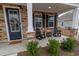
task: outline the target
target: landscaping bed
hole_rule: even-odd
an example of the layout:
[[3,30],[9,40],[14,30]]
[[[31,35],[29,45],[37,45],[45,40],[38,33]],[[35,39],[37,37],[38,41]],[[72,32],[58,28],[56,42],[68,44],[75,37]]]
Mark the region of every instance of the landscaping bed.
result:
[[65,38],[67,39],[60,43],[58,43],[60,42],[52,38],[48,40],[48,43],[46,47],[40,47],[38,46],[38,42],[37,41],[33,41],[29,42],[26,46],[26,51],[22,51],[17,53],[17,56],[78,56],[79,54],[79,42],[77,42],[71,38]]
[[[44,48],[40,48],[40,51],[39,56],[50,56],[51,55],[48,51],[47,47],[42,47]],[[23,52],[20,52],[16,55],[21,56],[32,56],[26,51],[21,51]]]
[[[73,50],[75,51],[68,52],[61,49],[60,51],[60,55],[58,56],[79,56],[79,47],[77,47]],[[38,56],[52,56],[49,52],[47,47],[44,47],[40,49],[40,52]],[[17,52],[17,56],[32,56],[26,51],[22,51],[18,53]]]

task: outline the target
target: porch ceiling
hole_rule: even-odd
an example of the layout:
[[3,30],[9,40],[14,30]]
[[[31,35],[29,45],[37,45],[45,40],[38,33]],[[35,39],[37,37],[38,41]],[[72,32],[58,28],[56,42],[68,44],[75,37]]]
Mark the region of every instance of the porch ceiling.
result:
[[[61,13],[71,10],[75,8],[75,6],[72,6],[60,3],[33,3],[33,10],[36,11],[40,11],[49,12],[61,14]],[[49,5],[51,8],[49,10]]]
[[[56,13],[60,14],[73,9],[77,7],[76,6],[68,5],[64,3],[33,3],[33,11],[40,11],[49,12]],[[26,6],[28,4],[24,3],[20,3],[20,5],[25,5]],[[51,8],[49,10],[49,5]]]

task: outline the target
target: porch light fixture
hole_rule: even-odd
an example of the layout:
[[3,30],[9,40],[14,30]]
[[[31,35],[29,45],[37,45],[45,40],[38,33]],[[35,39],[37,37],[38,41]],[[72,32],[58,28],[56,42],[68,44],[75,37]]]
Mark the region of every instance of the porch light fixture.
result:
[[51,9],[51,6],[49,6],[48,9]]

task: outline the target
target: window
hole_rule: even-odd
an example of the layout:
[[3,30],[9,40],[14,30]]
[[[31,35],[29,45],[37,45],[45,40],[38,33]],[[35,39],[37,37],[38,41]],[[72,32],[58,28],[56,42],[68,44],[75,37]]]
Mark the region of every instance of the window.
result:
[[61,24],[63,27],[63,22]]
[[34,25],[35,23],[35,28],[41,28],[42,26],[42,15],[35,15],[34,18],[35,22]]
[[54,16],[49,16],[48,19],[48,27],[54,27]]

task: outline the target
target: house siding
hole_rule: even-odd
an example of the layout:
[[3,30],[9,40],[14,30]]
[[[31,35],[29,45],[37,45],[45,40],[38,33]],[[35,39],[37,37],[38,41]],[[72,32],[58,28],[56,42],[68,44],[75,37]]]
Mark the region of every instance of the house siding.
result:
[[[7,40],[8,42],[8,38],[6,30],[5,18],[3,8],[3,6],[8,6],[19,7],[20,9],[21,16],[21,20],[22,22],[21,21],[22,25],[22,29],[23,39],[27,39],[27,34],[28,24],[28,20],[27,16],[28,18],[27,13],[27,7],[22,5],[10,4],[0,4],[0,40]],[[56,15],[48,12],[44,14],[48,14],[51,15],[49,14]],[[36,11],[33,11],[33,13],[36,13]],[[50,29],[53,31],[53,28]],[[47,29],[49,28],[47,27],[46,27]],[[37,12],[38,12],[38,11],[37,10]],[[46,25],[45,24],[45,26],[46,26]],[[32,32],[32,34],[33,34],[33,33]]]
[[22,6],[21,11],[20,9],[21,13],[21,15],[22,21],[21,19],[22,23],[22,28],[23,38],[26,39],[27,38],[26,33],[28,29],[28,20],[27,16],[28,18],[27,14],[27,10],[25,6]]
[[8,39],[7,38],[6,29],[5,22],[3,9],[3,5],[0,5],[0,40]]
[[27,25],[27,21],[28,23],[27,18],[27,11],[26,6],[22,6],[13,4],[0,4],[0,40],[8,40],[7,32],[6,31],[5,18],[4,16],[3,5],[7,6],[11,6],[20,7],[21,18],[22,24],[22,30],[23,38],[26,38]]

